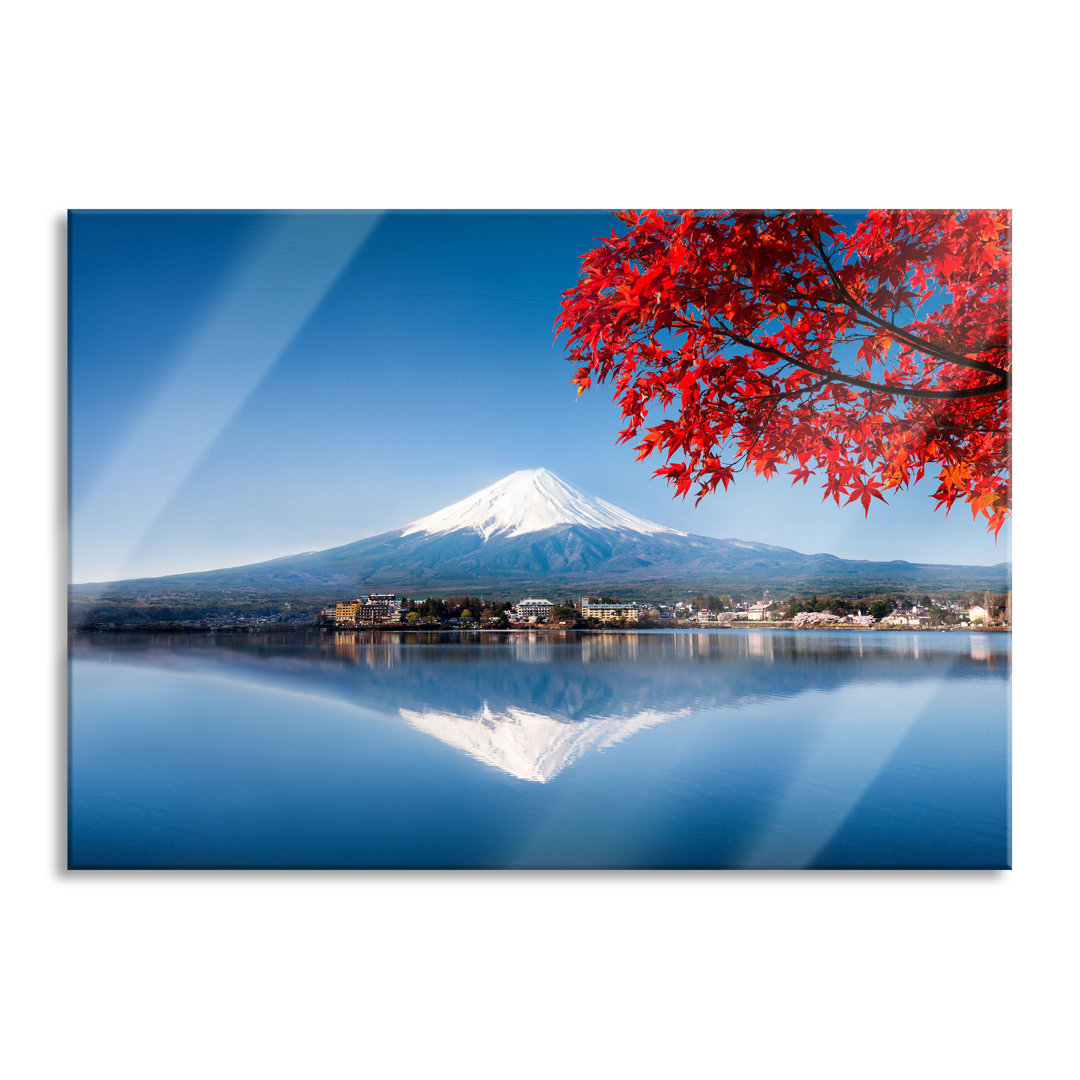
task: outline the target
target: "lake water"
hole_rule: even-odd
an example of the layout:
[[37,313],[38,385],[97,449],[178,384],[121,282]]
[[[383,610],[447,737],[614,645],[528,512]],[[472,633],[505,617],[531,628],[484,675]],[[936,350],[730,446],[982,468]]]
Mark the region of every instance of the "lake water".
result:
[[79,635],[72,640],[69,759],[69,864],[75,868],[351,867],[706,868],[723,867],[998,868],[1010,865],[1009,760],[1010,636],[922,632],[811,632],[738,630],[563,634],[296,633],[273,635]]

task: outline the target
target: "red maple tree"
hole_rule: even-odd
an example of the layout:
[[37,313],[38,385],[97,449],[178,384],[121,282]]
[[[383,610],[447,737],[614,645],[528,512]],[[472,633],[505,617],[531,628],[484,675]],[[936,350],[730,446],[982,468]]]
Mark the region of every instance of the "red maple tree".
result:
[[1010,317],[1010,212],[1002,210],[870,210],[848,234],[833,217],[818,211],[654,211],[616,213],[625,226],[583,256],[578,283],[564,294],[557,332],[566,331],[578,392],[610,380],[626,422],[618,441],[632,441],[643,429],[638,458],[666,452],[667,464],[658,469],[683,497],[696,485],[697,501],[747,468],[768,478],[787,465],[794,484],[821,475],[826,498],[864,506],[922,478],[928,468],[937,468],[936,508],[966,502],[996,536],[1010,511],[1011,345]]

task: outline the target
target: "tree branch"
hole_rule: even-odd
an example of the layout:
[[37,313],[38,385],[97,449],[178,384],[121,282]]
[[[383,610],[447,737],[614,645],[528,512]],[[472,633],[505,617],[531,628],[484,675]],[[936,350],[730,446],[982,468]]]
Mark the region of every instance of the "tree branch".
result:
[[987,363],[969,358],[952,350],[927,341],[887,320],[875,315],[856,300],[843,284],[818,239],[807,233],[823,261],[824,265],[829,276],[844,302],[870,323],[886,331],[911,345],[916,349],[951,363],[990,374],[1001,375],[1003,370]]
[[697,332],[708,331],[721,334],[736,343],[753,351],[769,353],[788,364],[821,376],[831,382],[838,382],[876,392],[912,400],[962,400],[986,396],[1008,390],[1011,385],[1011,377],[1009,372],[987,366],[989,370],[998,376],[998,382],[981,387],[959,388],[952,390],[934,390],[894,386],[873,382],[819,367],[806,360],[785,353],[774,347],[755,342],[738,334],[732,329],[717,330],[711,326],[702,326],[692,321],[678,320],[677,324]]

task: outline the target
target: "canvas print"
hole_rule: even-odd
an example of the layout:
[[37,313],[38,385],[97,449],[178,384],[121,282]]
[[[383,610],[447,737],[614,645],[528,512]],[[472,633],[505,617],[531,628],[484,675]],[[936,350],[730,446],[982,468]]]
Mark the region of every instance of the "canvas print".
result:
[[582,211],[72,211],[68,218],[70,485],[68,856],[71,869],[1007,869],[1010,865],[1011,463],[1010,213],[1003,209]]

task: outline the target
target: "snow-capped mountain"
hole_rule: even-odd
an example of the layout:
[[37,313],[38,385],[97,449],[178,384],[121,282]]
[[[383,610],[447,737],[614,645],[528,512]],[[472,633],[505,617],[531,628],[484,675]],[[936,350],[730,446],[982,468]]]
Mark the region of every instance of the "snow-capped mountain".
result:
[[450,589],[545,587],[553,584],[574,590],[591,586],[617,588],[622,583],[655,582],[676,574],[763,559],[771,562],[801,555],[783,548],[743,541],[725,541],[695,536],[645,519],[577,489],[545,468],[515,472],[474,494],[390,532],[342,546],[217,573],[224,575],[257,575],[261,582],[292,586],[322,583],[361,589],[415,591],[423,586]]
[[462,530],[474,530],[486,541],[496,536],[513,537],[568,525],[604,530],[621,530],[648,535],[663,534],[686,537],[686,533],[643,519],[601,499],[591,497],[572,487],[545,468],[515,472],[475,494],[405,526],[400,535],[447,533]]
[[641,730],[689,713],[689,709],[670,711],[646,709],[626,715],[617,714],[586,716],[575,721],[511,705],[497,712],[485,701],[480,709],[472,713],[454,713],[437,709],[399,709],[399,716],[412,726],[477,759],[519,779],[542,783],[549,781],[569,765],[591,751],[605,749]]
[[[843,560],[827,554],[805,555],[791,549],[738,539],[720,539],[686,533],[645,519],[577,489],[545,468],[515,472],[482,490],[393,531],[337,547],[227,569],[110,584],[109,594],[117,598],[162,586],[182,594],[237,588],[265,594],[354,595],[369,591],[393,591],[407,595],[498,590],[504,596],[536,590],[571,594],[587,591],[638,593],[643,589],[684,585],[714,591],[766,586],[795,590],[857,585],[864,587],[1006,587],[1009,564],[992,567],[956,567]],[[72,596],[93,595],[97,586],[74,586]]]

